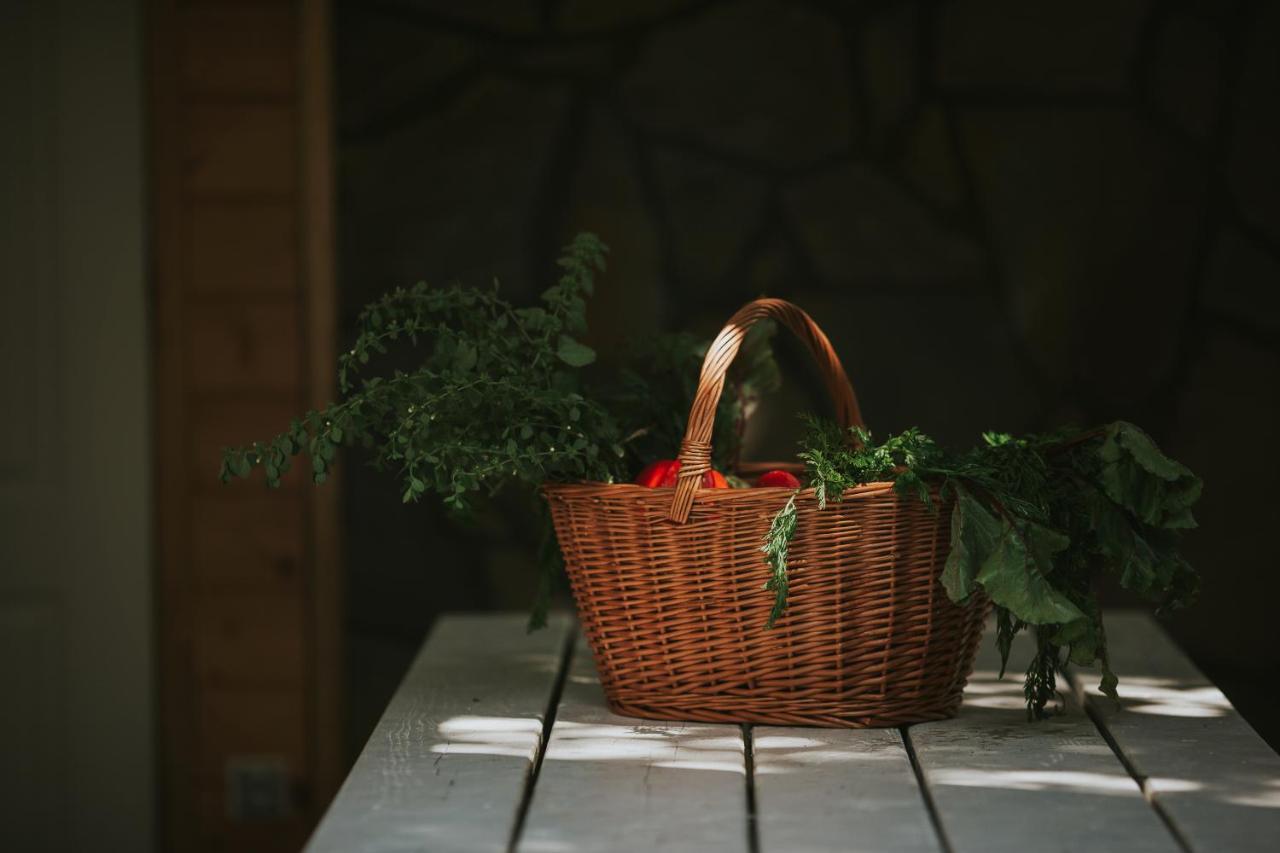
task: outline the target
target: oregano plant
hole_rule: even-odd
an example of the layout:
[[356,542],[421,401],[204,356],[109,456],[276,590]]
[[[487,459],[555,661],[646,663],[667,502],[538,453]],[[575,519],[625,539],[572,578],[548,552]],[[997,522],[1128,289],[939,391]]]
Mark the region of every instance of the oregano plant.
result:
[[[450,506],[462,510],[471,498],[513,483],[535,485],[549,479],[613,479],[621,473],[620,426],[600,404],[584,395],[581,371],[595,360],[595,353],[579,340],[586,330],[585,305],[608,250],[591,234],[575,238],[560,261],[562,277],[541,295],[541,305],[518,309],[502,298],[498,289],[432,288],[423,283],[390,293],[363,309],[358,320],[359,334],[351,349],[340,356],[338,375],[342,399],[320,411],[309,412],[274,439],[226,452],[221,477],[246,476],[257,466],[274,486],[299,452],[310,458],[314,482],[323,483],[342,444],[357,443],[369,449],[375,466],[395,470],[402,480],[404,500],[413,501],[434,491]],[[369,377],[362,375],[369,362],[401,343],[426,350],[417,368]]]
[[[459,513],[506,487],[532,491],[547,481],[626,481],[651,458],[675,455],[696,386],[696,376],[707,343],[687,334],[657,335],[625,347],[622,360],[606,368],[596,364],[596,352],[582,341],[587,331],[587,302],[605,265],[608,249],[594,234],[581,233],[566,246],[558,262],[560,277],[533,306],[516,306],[504,298],[496,281],[490,288],[432,287],[425,283],[395,290],[362,309],[355,341],[338,359],[339,400],[320,410],[305,413],[275,438],[225,450],[220,475],[224,482],[261,471],[268,485],[276,487],[299,456],[307,460],[314,483],[325,483],[343,445],[365,447],[374,466],[398,476],[406,503],[431,493]],[[717,465],[728,465],[738,446],[747,407],[758,394],[776,385],[778,373],[768,342],[773,330],[765,324],[752,335],[716,413]],[[559,569],[558,550],[548,528],[539,552],[544,571],[539,600],[543,602]],[[397,346],[418,354],[415,368],[384,370],[380,362]]]

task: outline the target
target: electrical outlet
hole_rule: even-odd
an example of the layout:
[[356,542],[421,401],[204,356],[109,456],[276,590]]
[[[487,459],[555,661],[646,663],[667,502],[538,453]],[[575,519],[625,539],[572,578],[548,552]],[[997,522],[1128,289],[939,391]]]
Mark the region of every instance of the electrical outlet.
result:
[[286,760],[275,756],[232,756],[226,761],[227,803],[228,817],[234,821],[249,822],[281,820],[292,814],[294,805],[291,790],[291,776]]

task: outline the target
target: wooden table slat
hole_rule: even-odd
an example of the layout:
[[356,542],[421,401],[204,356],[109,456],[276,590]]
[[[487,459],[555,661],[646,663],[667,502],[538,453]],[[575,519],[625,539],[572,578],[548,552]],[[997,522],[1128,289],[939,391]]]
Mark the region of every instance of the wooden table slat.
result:
[[934,853],[942,850],[898,729],[863,730],[757,727],[752,732],[757,818],[761,851],[814,851],[856,850]]
[[387,853],[394,851],[506,850],[541,741],[544,715],[549,706],[572,626],[567,616],[556,616],[547,630],[527,634],[524,619],[508,614],[442,616],[417,657],[308,846],[312,853]]
[[1194,851],[1272,851],[1280,849],[1280,760],[1223,695],[1176,646],[1159,625],[1145,615],[1133,613],[1108,614],[1105,620],[1113,667],[1119,676],[1123,711],[1096,691],[1096,674],[1088,670],[1071,674],[1074,687],[1087,701],[1095,717],[1142,780],[1148,795],[1159,805],[1188,846]]
[[[418,656],[307,849],[314,851],[500,851],[515,839],[517,850],[538,853],[641,850],[778,851],[872,850],[999,853],[1004,850],[1271,851],[1280,839],[1280,760],[1146,615],[1109,614],[1107,632],[1127,709],[1119,714],[1092,693],[1096,672],[1072,674],[1063,715],[1033,724],[1025,720],[1020,671],[1031,655],[1031,639],[1019,638],[1006,679],[996,680],[998,657],[988,636],[959,717],[899,731],[753,727],[746,739],[741,726],[669,723],[621,717],[608,712],[589,651],[580,638],[563,673],[574,631],[566,615],[555,616],[552,629],[529,635],[519,614],[443,617]],[[544,746],[544,717],[554,705],[555,720]]]
[[912,726],[908,733],[946,835],[955,853],[1039,850],[1075,850],[1178,851],[1180,847],[1088,716],[1069,698],[1065,714],[1034,723],[1027,722],[1022,687],[1022,671],[1032,655],[1033,641],[1024,634],[1016,641],[1005,678],[998,680],[999,658],[990,633],[985,639],[958,718]]
[[580,640],[564,688],[519,845],[519,851],[650,851],[654,850],[745,851],[749,848],[745,755],[741,727],[734,725],[665,723],[618,716],[607,710],[591,654]]

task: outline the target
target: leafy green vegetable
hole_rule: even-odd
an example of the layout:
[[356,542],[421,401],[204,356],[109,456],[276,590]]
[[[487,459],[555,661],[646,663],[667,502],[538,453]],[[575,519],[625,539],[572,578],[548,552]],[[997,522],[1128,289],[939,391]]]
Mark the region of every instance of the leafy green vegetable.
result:
[[[982,445],[962,453],[948,453],[915,428],[877,443],[864,429],[844,430],[829,422],[809,418],[809,429],[799,454],[820,506],[839,499],[845,489],[867,482],[892,480],[898,493],[917,495],[928,504],[935,493],[950,497],[951,547],[940,580],[950,599],[964,605],[980,590],[995,606],[1003,675],[1015,634],[1030,629],[1035,635],[1036,651],[1028,666],[1024,686],[1029,712],[1040,716],[1055,694],[1054,672],[1067,662],[1100,667],[1102,691],[1114,697],[1118,680],[1109,667],[1102,616],[1093,587],[1099,571],[1114,572],[1121,585],[1171,609],[1193,601],[1198,590],[1198,576],[1177,552],[1178,533],[1195,525],[1190,509],[1201,492],[1201,481],[1184,466],[1162,454],[1148,436],[1132,424],[1117,422],[1095,430],[1016,438],[1002,433],[984,433]],[[779,592],[770,625],[785,604],[787,547],[796,530],[794,506],[789,504],[776,518],[765,540],[771,587]]]
[[1002,515],[998,516],[957,482],[951,485],[957,499],[951,527],[958,535],[944,568],[943,583],[953,601],[965,602],[975,585],[981,587],[993,602],[1030,624],[1065,623],[1084,617],[1073,603],[1050,585],[1046,575],[1052,574],[1054,557],[1070,545],[1069,537],[1035,522]]
[[1164,456],[1148,436],[1133,424],[1118,422],[1107,426],[1104,440],[1098,454],[1103,463],[1100,480],[1108,498],[1149,525],[1169,529],[1192,528],[1196,525],[1190,509],[1200,495],[1202,483],[1188,468]]

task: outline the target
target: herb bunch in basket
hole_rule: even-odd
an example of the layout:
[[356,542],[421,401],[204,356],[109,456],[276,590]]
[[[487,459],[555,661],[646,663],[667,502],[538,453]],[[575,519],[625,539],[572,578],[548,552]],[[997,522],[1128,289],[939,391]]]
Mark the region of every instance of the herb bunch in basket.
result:
[[[834,423],[811,417],[799,456],[805,463],[806,482],[824,505],[858,484],[889,480],[903,497],[937,506],[940,500],[949,504],[951,543],[941,580],[950,599],[963,604],[979,589],[992,601],[997,618],[997,641],[1006,667],[1014,635],[1030,628],[1037,648],[1026,670],[1025,693],[1029,711],[1039,716],[1055,695],[1055,672],[1067,662],[1101,668],[1101,690],[1115,699],[1118,680],[1108,664],[1105,629],[1095,587],[1102,574],[1113,574],[1121,585],[1169,611],[1193,602],[1200,577],[1178,552],[1179,534],[1196,526],[1191,509],[1201,493],[1202,481],[1183,465],[1165,456],[1140,428],[1122,421],[1089,430],[1066,429],[1050,434],[1016,438],[1004,433],[985,433],[979,446],[960,453],[947,452],[920,430],[911,429],[877,443],[866,429],[843,430]],[[777,514],[764,546],[771,568],[776,614],[786,605],[788,545],[796,530],[793,500]]]

